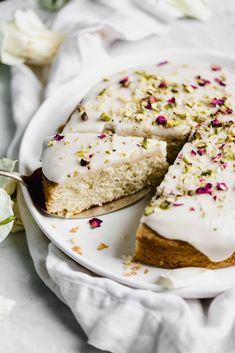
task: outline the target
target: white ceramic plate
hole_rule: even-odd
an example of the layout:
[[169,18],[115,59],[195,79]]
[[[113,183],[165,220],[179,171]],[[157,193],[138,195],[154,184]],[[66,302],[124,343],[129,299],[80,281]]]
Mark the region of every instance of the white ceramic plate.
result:
[[[40,213],[34,206],[26,189],[23,191],[26,202],[32,215],[39,226],[51,241],[70,257],[80,264],[93,272],[133,287],[160,291],[164,291],[156,282],[160,275],[167,270],[144,265],[138,270],[136,275],[128,276],[123,275],[130,273],[131,269],[124,269],[122,255],[133,255],[135,236],[135,232],[147,201],[146,198],[131,206],[122,210],[100,217],[103,221],[101,228],[91,229],[88,223],[88,219],[78,220],[70,220],[48,217]],[[138,55],[125,56],[115,59],[110,59],[110,64],[105,66],[99,65],[83,72],[79,77],[64,85],[50,98],[44,102],[31,121],[24,135],[20,149],[19,164],[19,171],[23,174],[29,174],[40,166],[40,158],[42,142],[45,136],[54,134],[57,127],[64,123],[75,106],[92,86],[102,78],[115,72],[135,66],[156,63],[166,59],[177,62],[185,63],[200,62],[217,63],[229,68],[235,69],[235,57],[209,52],[178,50],[171,51],[151,52]],[[170,291],[186,298],[202,298],[214,296],[235,285],[235,266],[223,269],[215,270],[218,277],[218,285],[213,286],[209,283],[205,286],[194,286],[177,289]],[[72,242],[77,240],[84,255],[80,255],[72,249]],[[97,247],[101,242],[107,244],[109,248],[98,251]],[[79,226],[79,231],[75,233],[70,232],[71,228]]]

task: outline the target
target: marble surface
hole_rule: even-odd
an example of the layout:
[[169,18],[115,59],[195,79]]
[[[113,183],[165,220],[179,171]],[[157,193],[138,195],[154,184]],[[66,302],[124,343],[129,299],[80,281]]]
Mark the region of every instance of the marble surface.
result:
[[[0,245],[0,294],[16,301],[16,305],[9,317],[0,322],[0,351],[7,353],[73,353],[77,352],[86,353],[101,352],[86,343],[86,338],[81,328],[77,323],[69,309],[44,285],[35,272],[28,250],[24,232],[12,234]],[[160,37],[153,37],[137,43],[128,43],[117,41],[110,50],[110,54],[114,56],[129,52],[136,53],[145,50],[183,47],[208,49],[235,54],[235,2],[228,0],[210,0],[209,3],[213,11],[213,16],[208,24],[188,19],[182,19],[173,24],[171,31],[167,35]],[[8,145],[14,133],[14,125],[11,119],[11,102],[9,89],[10,73],[9,69],[2,65],[0,69],[0,156],[4,156]]]

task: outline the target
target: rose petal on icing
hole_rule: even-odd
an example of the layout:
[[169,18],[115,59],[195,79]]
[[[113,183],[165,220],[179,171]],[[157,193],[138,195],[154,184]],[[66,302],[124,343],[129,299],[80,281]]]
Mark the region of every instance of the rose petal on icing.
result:
[[216,64],[212,64],[211,67],[212,70],[215,71],[220,71],[222,69],[220,65]]
[[101,134],[97,137],[100,139],[104,139],[106,136],[106,134]]
[[128,87],[130,83],[129,80],[128,76],[123,77],[119,82],[121,86],[122,85],[124,87]]
[[152,110],[152,106],[150,102],[147,102],[146,107],[145,105],[145,109]]
[[156,123],[159,125],[165,125],[167,121],[167,118],[165,116],[161,115],[159,115],[156,119]]
[[196,189],[196,194],[200,195],[203,194],[210,194],[211,196],[212,192],[212,185],[211,183],[207,183],[204,187],[200,187]]
[[216,78],[214,79],[216,83],[217,82],[220,86],[226,86],[226,84],[223,80],[219,78]]
[[211,123],[212,126],[215,127],[221,127],[222,126],[222,122],[220,122],[216,117]]
[[175,104],[176,102],[176,101],[175,97],[173,97],[169,99],[168,98],[167,103],[171,104]]
[[215,98],[211,100],[210,103],[213,107],[214,106],[219,105],[219,106],[223,105],[225,101],[223,100],[225,99],[219,99]]
[[172,205],[178,207],[179,206],[183,206],[185,204],[181,203],[175,203]]
[[161,88],[166,88],[167,87],[167,83],[165,81],[161,81],[158,87]]
[[220,157],[221,159],[222,154],[220,153],[217,154],[217,155],[211,158],[212,160],[216,162],[219,161]]
[[169,61],[168,60],[164,60],[164,61],[158,63],[157,66],[162,66],[169,63]]
[[203,78],[199,75],[196,77],[196,80],[199,86],[203,86],[207,85],[211,83],[212,82],[207,79]]
[[228,189],[228,187],[226,183],[224,182],[218,182],[216,186],[217,190],[222,191],[227,191]]
[[103,221],[97,218],[93,218],[89,220],[90,227],[93,229],[96,228],[101,227],[101,224]]
[[64,135],[57,134],[53,137],[55,141],[59,141],[63,139],[64,137]]
[[206,150],[201,148],[202,149],[198,149],[197,152],[197,154],[201,156],[205,154],[206,152]]

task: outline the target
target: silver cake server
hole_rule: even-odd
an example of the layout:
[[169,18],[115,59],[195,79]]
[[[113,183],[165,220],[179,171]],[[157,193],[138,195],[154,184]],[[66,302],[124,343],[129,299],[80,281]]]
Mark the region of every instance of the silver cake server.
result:
[[100,206],[94,206],[89,209],[77,214],[70,216],[62,216],[51,214],[47,212],[44,199],[42,183],[42,172],[40,167],[32,173],[32,174],[28,176],[22,175],[17,172],[11,172],[0,169],[0,176],[8,177],[13,179],[21,183],[25,187],[26,187],[35,206],[42,212],[48,216],[53,217],[78,219],[94,217],[106,214],[122,209],[135,203],[141,199],[150,192],[150,188],[147,187],[139,191],[132,195],[118,199]]

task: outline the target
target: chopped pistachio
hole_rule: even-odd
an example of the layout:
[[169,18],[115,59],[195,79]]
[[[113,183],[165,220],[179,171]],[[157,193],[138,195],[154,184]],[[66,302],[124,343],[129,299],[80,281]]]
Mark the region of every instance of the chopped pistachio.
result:
[[168,209],[170,205],[170,201],[169,203],[167,200],[164,200],[164,201],[160,203],[159,208],[163,209],[164,210]]
[[145,216],[147,216],[151,215],[154,211],[154,206],[150,204],[151,205],[148,205],[145,209],[145,213],[144,211]]
[[100,116],[99,120],[104,121],[110,121],[111,119],[110,115],[109,115],[106,113],[102,113]]

